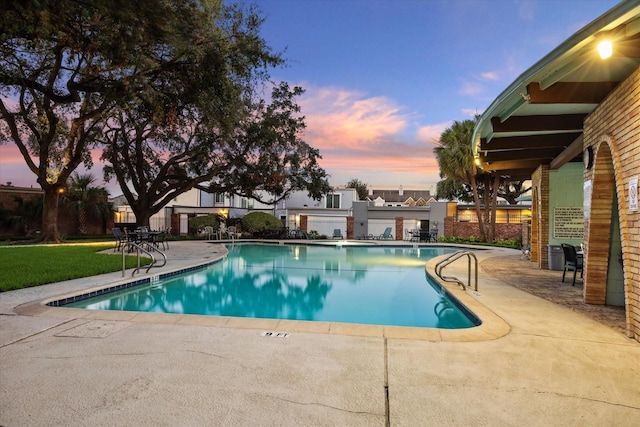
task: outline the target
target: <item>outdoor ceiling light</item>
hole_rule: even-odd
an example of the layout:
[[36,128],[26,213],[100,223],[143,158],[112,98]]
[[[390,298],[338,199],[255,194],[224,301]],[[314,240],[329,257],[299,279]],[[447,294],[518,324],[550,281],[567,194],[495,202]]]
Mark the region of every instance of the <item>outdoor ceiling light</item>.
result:
[[607,39],[604,39],[598,43],[597,48],[599,54],[601,59],[606,59],[612,56],[612,50],[613,52],[612,44],[611,40]]

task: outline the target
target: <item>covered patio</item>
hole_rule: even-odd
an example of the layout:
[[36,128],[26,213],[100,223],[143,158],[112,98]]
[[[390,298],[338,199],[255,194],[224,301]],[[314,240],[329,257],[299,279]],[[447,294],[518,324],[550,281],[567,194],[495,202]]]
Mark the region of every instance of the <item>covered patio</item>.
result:
[[[637,182],[640,168],[640,1],[627,1],[621,3],[579,31],[527,70],[499,95],[481,117],[474,132],[473,145],[476,162],[482,169],[500,177],[532,180],[532,216],[531,261],[541,269],[550,269],[550,249],[562,243],[584,246],[584,271],[583,302],[590,304],[625,307],[626,334],[640,342],[640,244]],[[602,46],[611,48],[607,53]]]

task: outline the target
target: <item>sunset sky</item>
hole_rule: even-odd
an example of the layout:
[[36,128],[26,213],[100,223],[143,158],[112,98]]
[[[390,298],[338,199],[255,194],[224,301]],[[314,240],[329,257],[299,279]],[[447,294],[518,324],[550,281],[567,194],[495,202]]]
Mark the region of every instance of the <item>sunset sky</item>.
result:
[[[308,125],[303,139],[322,153],[321,165],[331,175],[329,183],[338,187],[353,178],[366,182],[370,188],[397,188],[434,190],[439,179],[437,163],[432,152],[441,132],[455,120],[470,119],[479,114],[518,76],[578,30],[617,4],[614,0],[450,0],[260,0],[255,2],[266,19],[261,33],[275,52],[283,52],[288,64],[286,68],[271,71],[272,80],[303,86],[307,92],[297,100]],[[10,181],[17,186],[36,186],[35,177],[26,167],[14,144],[0,145],[0,184]],[[112,181],[106,185],[114,196],[122,193]],[[101,178],[101,166],[97,164],[92,173]]]

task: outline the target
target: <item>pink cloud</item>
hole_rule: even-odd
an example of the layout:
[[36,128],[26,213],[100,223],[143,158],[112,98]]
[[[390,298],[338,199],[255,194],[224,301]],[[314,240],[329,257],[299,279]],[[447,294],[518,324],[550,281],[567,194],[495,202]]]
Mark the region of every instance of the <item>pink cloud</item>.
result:
[[5,185],[9,182],[11,182],[13,186],[19,186],[26,187],[37,186],[36,180],[36,176],[29,170],[23,157],[16,145],[12,143],[0,145],[0,184]]
[[311,88],[299,101],[307,122],[306,137],[314,142],[314,146],[318,148],[325,148],[349,146],[356,149],[375,144],[377,140],[399,132],[406,128],[408,117],[401,113],[401,109],[390,100],[382,97],[364,98],[357,92],[329,88],[319,89]]
[[[303,138],[310,145],[320,150],[322,157],[320,164],[331,176],[331,185],[344,185],[350,179],[355,178],[363,180],[378,188],[401,185],[418,188],[428,188],[437,182],[438,167],[433,154],[434,143],[450,123],[443,123],[415,128],[415,117],[391,99],[383,97],[368,97],[361,93],[338,88],[316,88],[305,85],[307,91],[298,101],[307,124]],[[14,144],[0,146],[0,182],[12,181],[14,185],[35,185],[35,175],[28,170]],[[101,150],[93,150],[91,154],[95,165],[90,171],[102,185],[102,164],[99,160]],[[106,186],[113,194],[121,194],[112,181]],[[88,173],[80,168],[78,173]]]
[[323,158],[320,163],[331,176],[331,184],[336,185],[343,185],[350,179],[355,178],[363,180],[367,177],[373,178],[371,185],[378,187],[386,185],[410,185],[424,180],[427,175],[435,182],[433,175],[437,177],[438,167],[433,154],[433,142],[448,125],[442,124],[421,127],[416,131],[409,129],[413,116],[392,100],[384,97],[367,97],[361,93],[338,88],[315,88],[307,85],[307,92],[298,101],[307,124],[304,139],[313,147],[319,149]]
[[434,146],[433,144],[439,140],[441,135],[451,124],[451,122],[439,123],[441,124],[422,126],[418,131],[418,138],[423,141],[427,142]]

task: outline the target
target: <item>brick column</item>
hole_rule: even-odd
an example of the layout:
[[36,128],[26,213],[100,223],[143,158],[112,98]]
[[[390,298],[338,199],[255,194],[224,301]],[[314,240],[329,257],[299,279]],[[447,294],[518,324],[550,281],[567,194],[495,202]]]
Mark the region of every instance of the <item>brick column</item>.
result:
[[177,236],[180,234],[180,214],[171,214],[171,234]]
[[395,220],[395,240],[403,240],[404,230],[403,231],[404,218],[402,217],[396,217]]
[[354,239],[354,219],[351,215],[346,218],[347,219],[346,226],[346,238],[349,239]]
[[455,236],[455,218],[451,216],[449,216],[444,218],[444,227],[443,236]]

